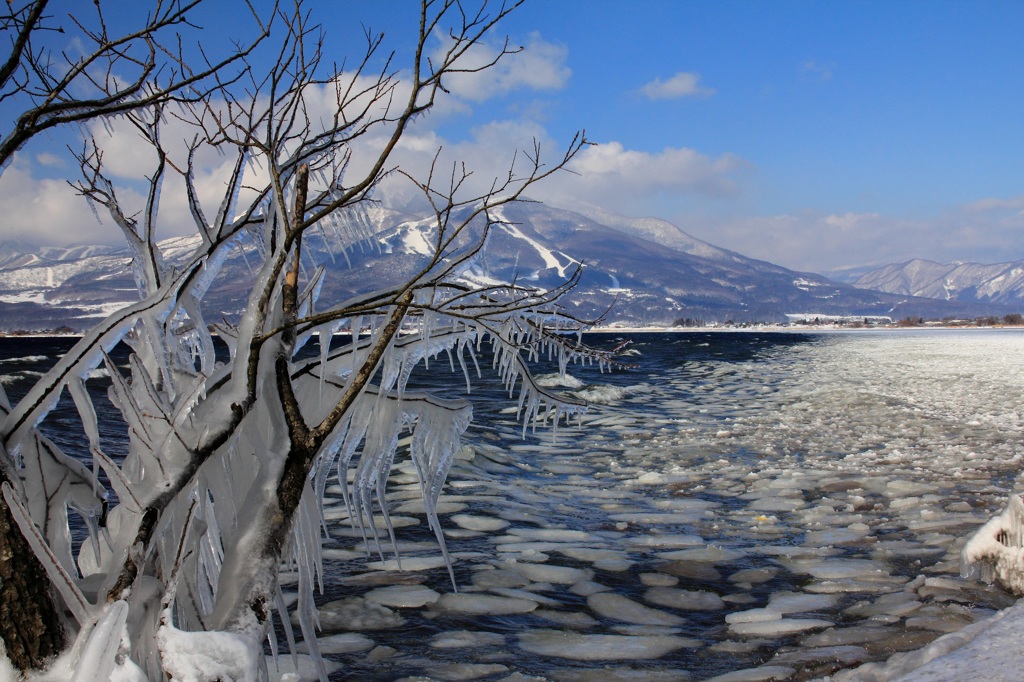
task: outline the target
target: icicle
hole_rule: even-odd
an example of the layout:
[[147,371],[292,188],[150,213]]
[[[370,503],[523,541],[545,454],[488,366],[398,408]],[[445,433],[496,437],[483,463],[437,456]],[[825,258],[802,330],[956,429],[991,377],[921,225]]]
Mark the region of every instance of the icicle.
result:
[[[289,613],[279,584],[275,590],[274,604],[282,625],[288,645],[293,664],[297,668],[298,663],[296,642],[292,625],[288,613]],[[273,642],[276,648],[276,639],[273,632],[269,632],[268,636]]]
[[116,659],[122,647],[122,636],[125,631],[129,610],[127,602],[119,599],[106,607],[101,618],[91,630],[84,630],[88,635],[70,682],[91,682],[110,679],[117,663]]
[[307,483],[302,494],[293,533],[294,553],[298,566],[299,583],[298,588],[298,602],[296,610],[302,633],[315,667],[321,680],[327,680],[328,676],[324,662],[316,643],[318,626],[315,606],[312,595],[312,586],[313,572],[319,559],[319,541],[318,532],[319,524],[312,523],[308,511],[308,502],[303,501],[310,497],[311,491]]

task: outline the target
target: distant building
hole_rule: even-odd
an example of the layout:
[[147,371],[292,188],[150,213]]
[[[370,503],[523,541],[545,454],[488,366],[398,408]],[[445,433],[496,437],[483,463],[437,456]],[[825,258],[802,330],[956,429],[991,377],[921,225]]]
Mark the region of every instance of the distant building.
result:
[[789,325],[851,325],[858,324],[869,326],[889,325],[893,323],[892,317],[877,315],[833,315],[817,313],[793,313],[786,315]]

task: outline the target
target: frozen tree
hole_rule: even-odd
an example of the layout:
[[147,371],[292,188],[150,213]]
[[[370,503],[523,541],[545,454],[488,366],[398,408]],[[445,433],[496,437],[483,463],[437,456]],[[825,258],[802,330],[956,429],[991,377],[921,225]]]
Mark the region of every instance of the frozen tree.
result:
[[[266,27],[253,12],[253,38],[246,43],[231,44],[228,50],[205,53],[203,60],[191,62],[185,58],[192,18],[201,0],[158,0],[140,12],[138,7],[119,7],[115,17],[108,17],[101,1],[61,7],[47,0],[11,0],[0,9],[0,27],[8,48],[0,62],[0,101],[6,120],[0,131],[0,173],[29,140],[68,124],[84,125],[101,118],[175,101],[197,103],[243,75],[243,59],[267,37]],[[5,501],[0,497],[0,638],[6,645],[7,655],[21,668],[38,667],[65,646],[67,633],[61,622],[60,605],[51,598],[51,590],[44,571],[19,532]],[[0,482],[20,487],[16,463],[10,453],[0,453]]]
[[[564,368],[572,360],[609,361],[577,343],[580,324],[557,304],[580,274],[551,291],[510,283],[479,285],[465,275],[487,246],[488,230],[503,220],[501,208],[568,163],[586,142],[580,135],[548,165],[536,144],[510,161],[508,172],[478,191],[467,168],[436,163],[420,178],[394,165],[393,152],[415,118],[430,110],[452,77],[485,71],[514,51],[508,45],[482,60],[475,48],[519,3],[465,5],[455,0],[422,0],[413,62],[399,72],[385,55],[383,69],[370,73],[383,39],[368,32],[364,56],[349,70],[325,66],[324,41],[302,4],[274,13],[272,30],[281,37],[272,66],[261,74],[245,52],[238,53],[239,74],[226,79],[219,68],[209,74],[217,84],[200,95],[152,102],[122,115],[152,152],[143,209],[132,213],[119,199],[114,182],[104,169],[102,139],[89,139],[78,156],[82,172],[76,189],[118,225],[130,247],[139,301],[109,316],[88,333],[13,407],[0,394],[4,519],[28,544],[68,620],[66,624],[76,679],[259,679],[265,676],[264,644],[277,621],[292,642],[290,619],[276,578],[283,563],[298,570],[297,621],[316,661],[314,587],[320,577],[321,504],[329,476],[337,476],[353,521],[375,534],[374,515],[388,516],[384,488],[395,457],[409,457],[415,465],[430,526],[446,553],[435,506],[472,411],[470,402],[406,390],[412,370],[438,355],[463,370],[468,391],[486,343],[491,366],[517,401],[524,424],[558,423],[584,406],[535,384],[528,362],[548,353]],[[405,179],[421,193],[431,225],[429,255],[421,269],[399,282],[346,300],[320,300],[324,273],[308,243],[314,232],[346,250],[365,241],[373,191],[386,179]],[[182,178],[197,236],[195,251],[170,268],[156,243],[161,190],[171,175]],[[202,301],[231,253],[241,251],[250,262],[247,305],[237,321],[209,325]],[[105,368],[113,381],[108,396],[122,414],[130,447],[122,459],[104,453],[95,408],[85,384],[97,368]],[[65,392],[79,409],[91,461],[74,460],[41,434],[40,425]],[[214,212],[200,200],[196,160],[212,148],[233,160],[225,191]],[[68,529],[69,511],[82,516],[90,532],[75,556]],[[124,372],[107,355],[121,341],[133,351]],[[168,143],[167,127],[192,131],[183,143]],[[228,345],[228,355],[217,359],[214,333]],[[443,47],[427,56],[428,41],[443,35]],[[315,336],[319,353],[298,353]]]

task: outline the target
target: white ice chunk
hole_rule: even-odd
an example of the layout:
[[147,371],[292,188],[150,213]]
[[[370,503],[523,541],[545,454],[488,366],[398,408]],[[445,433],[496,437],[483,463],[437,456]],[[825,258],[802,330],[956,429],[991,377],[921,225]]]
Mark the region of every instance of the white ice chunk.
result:
[[529,613],[538,607],[537,601],[480,594],[464,593],[442,595],[438,601],[433,604],[431,608],[438,611],[480,615],[503,615],[523,613]]
[[820,619],[780,619],[730,623],[729,631],[742,636],[777,637],[813,629],[825,628],[834,625],[831,621]]
[[662,606],[683,610],[705,611],[720,610],[725,608],[725,603],[720,596],[714,593],[705,591],[690,591],[667,586],[654,586],[644,594],[644,599],[648,602]]
[[601,592],[587,597],[587,604],[593,611],[602,617],[628,623],[641,625],[676,626],[686,621],[680,616],[648,607],[619,594],[608,592]]
[[476,632],[463,630],[441,633],[433,637],[430,642],[431,647],[440,649],[463,648],[468,648],[484,646],[502,646],[506,643],[504,636],[498,633],[484,632]]
[[701,645],[701,641],[672,635],[644,636],[602,635],[589,635],[543,629],[538,629],[522,633],[518,639],[520,648],[528,652],[544,656],[576,660],[639,660],[656,659],[682,648],[696,648]]
[[435,602],[440,598],[440,594],[431,588],[421,585],[395,585],[375,589],[365,594],[364,599],[386,606],[400,608],[418,608]]

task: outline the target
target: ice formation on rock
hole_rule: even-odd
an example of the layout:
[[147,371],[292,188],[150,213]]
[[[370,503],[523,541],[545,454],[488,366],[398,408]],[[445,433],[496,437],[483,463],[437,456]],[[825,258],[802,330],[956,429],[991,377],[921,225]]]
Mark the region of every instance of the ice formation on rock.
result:
[[1003,512],[986,523],[971,536],[961,551],[961,572],[963,576],[990,582],[995,581],[1018,596],[1024,594],[1024,498],[1019,494],[1011,494]]

